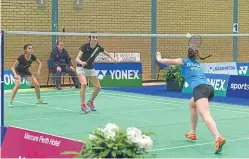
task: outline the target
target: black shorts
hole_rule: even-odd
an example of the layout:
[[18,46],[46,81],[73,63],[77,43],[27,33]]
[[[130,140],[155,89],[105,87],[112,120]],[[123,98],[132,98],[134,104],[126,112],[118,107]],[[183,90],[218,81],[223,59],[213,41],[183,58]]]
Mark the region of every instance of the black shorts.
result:
[[214,89],[212,85],[205,84],[201,84],[199,85],[198,86],[194,88],[193,93],[194,100],[195,102],[200,99],[203,98],[208,98],[209,103],[213,98],[214,96]]
[[32,73],[28,70],[24,70],[26,71],[17,69],[15,70],[16,72],[16,74],[21,76],[22,77],[32,76]]

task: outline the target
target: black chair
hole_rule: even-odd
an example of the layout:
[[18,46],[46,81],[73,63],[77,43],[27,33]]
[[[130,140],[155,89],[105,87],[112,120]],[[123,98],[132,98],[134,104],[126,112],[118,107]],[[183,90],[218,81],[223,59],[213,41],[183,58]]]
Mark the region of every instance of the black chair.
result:
[[[50,73],[54,74],[52,72],[51,68],[52,62],[51,64],[51,60],[50,58],[47,62],[48,68],[48,72],[47,85],[48,88],[48,85],[50,77]],[[62,80],[63,80],[62,85],[64,85],[64,79],[67,74],[68,76],[68,73],[66,72],[61,72]],[[55,79],[53,74],[53,76],[53,85],[55,89]],[[71,79],[69,75],[69,79],[70,87],[71,89]]]

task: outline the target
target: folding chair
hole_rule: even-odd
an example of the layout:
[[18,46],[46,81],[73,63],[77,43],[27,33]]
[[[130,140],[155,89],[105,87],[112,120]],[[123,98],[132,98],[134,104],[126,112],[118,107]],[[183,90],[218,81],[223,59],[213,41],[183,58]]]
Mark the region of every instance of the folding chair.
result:
[[[54,74],[52,72],[51,65],[52,67],[51,59],[48,59],[47,62],[48,68],[48,72],[47,85],[48,88],[48,85],[50,77],[50,73]],[[62,80],[63,80],[62,85],[64,85],[64,81],[65,75],[68,75],[68,73],[66,72],[61,72]],[[55,89],[55,79],[53,74],[53,85]],[[71,87],[71,79],[69,75],[69,77],[70,89]]]

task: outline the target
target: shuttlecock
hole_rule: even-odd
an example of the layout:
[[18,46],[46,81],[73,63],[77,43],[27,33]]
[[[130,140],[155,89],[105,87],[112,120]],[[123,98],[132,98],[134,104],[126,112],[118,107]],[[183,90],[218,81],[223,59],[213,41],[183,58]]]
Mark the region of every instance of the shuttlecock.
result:
[[191,36],[190,32],[189,34],[188,32],[186,35],[187,38],[190,38]]

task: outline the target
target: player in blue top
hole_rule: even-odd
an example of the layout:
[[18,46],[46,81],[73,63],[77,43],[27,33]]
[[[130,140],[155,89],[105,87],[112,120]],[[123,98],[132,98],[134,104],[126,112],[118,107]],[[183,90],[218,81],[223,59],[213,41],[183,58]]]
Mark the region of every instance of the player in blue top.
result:
[[198,112],[199,112],[203,120],[206,124],[208,128],[211,132],[215,138],[215,146],[214,153],[218,153],[221,152],[222,148],[226,141],[226,139],[222,137],[217,129],[216,124],[214,120],[211,115],[209,108],[209,102],[213,99],[214,95],[214,90],[213,86],[209,84],[203,72],[200,67],[200,63],[197,61],[198,49],[194,47],[189,47],[188,52],[188,58],[168,59],[166,58],[162,59],[161,57],[161,53],[159,52],[156,53],[156,58],[158,62],[170,65],[170,64],[175,65],[181,65],[181,69],[185,82],[187,82],[193,89],[193,96],[190,101],[191,125],[191,131],[185,134],[186,137],[192,140],[196,140],[196,130],[198,118]]

